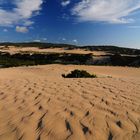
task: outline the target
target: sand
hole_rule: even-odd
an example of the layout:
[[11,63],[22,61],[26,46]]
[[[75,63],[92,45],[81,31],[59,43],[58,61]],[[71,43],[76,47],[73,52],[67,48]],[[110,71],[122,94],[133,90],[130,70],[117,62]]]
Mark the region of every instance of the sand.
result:
[[37,47],[29,47],[31,46],[27,47],[20,47],[10,46],[6,47],[4,46],[0,46],[0,52],[9,52],[10,54],[21,53],[65,53],[80,54],[88,54],[90,53],[97,56],[103,55],[107,55],[111,54],[103,51],[90,51],[82,49],[76,49],[68,50],[64,48],[47,48],[41,49]]
[[[68,66],[58,65],[48,65],[44,66],[40,66],[24,67],[0,69],[0,140],[140,140],[140,69],[136,68],[120,67],[114,67],[82,66],[66,65]],[[95,73],[100,78],[92,79],[65,79],[61,77],[61,73],[67,73],[75,68],[84,69],[91,73]]]

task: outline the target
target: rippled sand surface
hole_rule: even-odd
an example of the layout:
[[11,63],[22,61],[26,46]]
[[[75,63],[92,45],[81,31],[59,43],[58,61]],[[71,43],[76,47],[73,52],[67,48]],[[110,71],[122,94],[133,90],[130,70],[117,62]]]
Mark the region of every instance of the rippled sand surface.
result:
[[[47,65],[45,66],[22,67],[16,68],[0,69],[0,140],[140,140],[140,69],[136,68],[118,67],[108,67],[86,66],[78,66],[70,65],[66,66],[60,65]],[[84,69],[91,73],[95,73],[100,78],[92,79],[65,79],[61,77],[61,75],[75,69]]]

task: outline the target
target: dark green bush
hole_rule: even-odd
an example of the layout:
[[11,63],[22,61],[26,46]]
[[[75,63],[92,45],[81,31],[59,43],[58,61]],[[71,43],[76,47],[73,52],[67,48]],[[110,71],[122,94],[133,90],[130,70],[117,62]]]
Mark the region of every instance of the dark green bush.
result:
[[94,74],[91,74],[84,70],[80,70],[76,69],[77,70],[72,71],[68,74],[67,75],[63,74],[62,75],[63,78],[96,78],[98,77]]

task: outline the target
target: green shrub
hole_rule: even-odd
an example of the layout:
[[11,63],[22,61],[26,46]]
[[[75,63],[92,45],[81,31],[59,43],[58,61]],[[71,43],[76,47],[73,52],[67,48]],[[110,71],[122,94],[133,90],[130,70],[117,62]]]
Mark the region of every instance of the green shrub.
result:
[[77,70],[72,71],[68,74],[67,75],[63,74],[62,75],[63,78],[96,78],[98,77],[94,74],[91,74],[84,70],[80,70],[76,69]]

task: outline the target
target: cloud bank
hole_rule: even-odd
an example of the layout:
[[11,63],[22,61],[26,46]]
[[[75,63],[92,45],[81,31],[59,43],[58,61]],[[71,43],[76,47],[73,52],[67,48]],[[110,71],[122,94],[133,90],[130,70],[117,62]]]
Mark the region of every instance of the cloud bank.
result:
[[14,0],[9,2],[8,4],[10,4],[14,5],[13,9],[9,10],[3,8],[3,4],[6,3],[2,0],[0,0],[0,26],[11,26],[19,24],[24,24],[22,25],[28,26],[34,23],[31,20],[31,19],[34,15],[38,14],[39,10],[40,11],[42,3],[43,3],[43,0]]
[[72,14],[76,16],[76,18],[77,16],[79,21],[95,21],[111,23],[129,23],[135,20],[128,17],[134,12],[138,10],[140,10],[140,0],[81,0],[81,2],[78,2],[72,9]]

